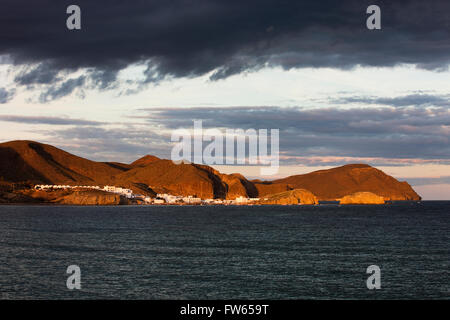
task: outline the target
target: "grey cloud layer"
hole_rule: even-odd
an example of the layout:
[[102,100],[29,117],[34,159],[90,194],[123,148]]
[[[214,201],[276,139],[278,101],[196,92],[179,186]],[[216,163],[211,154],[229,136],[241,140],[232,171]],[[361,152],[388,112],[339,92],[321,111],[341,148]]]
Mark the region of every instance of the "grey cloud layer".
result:
[[[376,1],[382,10],[382,31],[368,31],[365,25],[366,9],[373,2],[368,0],[325,1],[227,0],[190,1],[186,0],[166,1],[139,1],[133,2],[102,0],[96,1],[80,0],[76,2],[82,8],[82,31],[68,31],[65,26],[65,8],[73,2],[42,0],[3,0],[0,15],[0,54],[8,55],[16,65],[30,65],[29,69],[16,76],[16,83],[24,86],[57,84],[57,89],[43,94],[41,101],[58,98],[73,91],[73,87],[93,85],[100,90],[114,88],[118,71],[133,63],[142,63],[148,66],[143,82],[155,82],[167,76],[175,77],[198,76],[213,71],[212,80],[224,78],[234,74],[267,66],[280,66],[286,69],[302,67],[323,67],[350,68],[356,65],[385,66],[408,63],[432,70],[446,69],[449,63],[450,33],[450,2],[442,0],[428,2],[417,0],[392,1],[382,0]],[[81,68],[87,68],[86,78],[69,82],[59,75],[59,71],[72,72]]]
[[445,177],[433,178],[410,178],[404,179],[402,180],[407,180],[411,185],[416,186],[428,185],[445,184],[450,184],[450,177],[448,176],[443,176]]
[[14,89],[10,90],[5,89],[0,87],[0,104],[3,104],[8,102],[14,97],[15,91]]
[[106,161],[114,161],[131,162],[144,155],[149,154],[159,156],[166,159],[170,158],[170,137],[162,133],[153,131],[147,126],[124,126],[109,129],[96,126],[73,127],[66,129],[47,131],[42,132],[50,137],[48,142],[57,145],[69,145],[70,151],[78,155],[86,157],[90,159]]
[[231,128],[280,129],[280,150],[283,156],[293,158],[302,156],[335,157],[373,157],[407,159],[414,158],[421,159],[450,160],[450,111],[446,108],[399,107],[395,108],[381,107],[341,109],[336,108],[314,109],[270,107],[224,107],[222,108],[175,108],[143,109],[149,114],[145,117],[151,124],[159,124],[171,129],[182,128],[192,128],[194,119],[203,120],[203,127],[222,128]]
[[75,151],[88,156],[94,154],[107,155],[118,155],[124,159],[132,160],[138,155],[149,153],[166,158],[170,157],[171,144],[170,137],[173,130],[180,128],[193,129],[193,120],[203,120],[203,128],[262,129],[280,129],[280,147],[282,164],[296,164],[315,165],[320,164],[337,165],[356,160],[344,160],[345,157],[366,159],[373,164],[382,165],[401,165],[409,162],[438,163],[450,163],[450,110],[445,107],[408,107],[374,107],[341,109],[337,108],[323,108],[317,109],[270,107],[231,107],[165,108],[139,109],[134,112],[133,122],[111,123],[59,117],[0,115],[0,121],[5,121],[25,124],[65,126],[64,128],[40,131],[50,137],[52,142],[59,144],[68,141],[76,147]]
[[450,106],[450,97],[447,95],[421,94],[411,94],[403,96],[395,97],[376,97],[354,96],[347,97],[334,99],[331,99],[330,102],[338,104],[369,104],[386,105],[395,107],[416,106],[439,106],[446,107]]
[[93,121],[80,119],[66,118],[56,117],[34,116],[29,116],[7,115],[0,115],[0,121],[12,122],[30,124],[37,124],[60,125],[78,125],[82,126],[89,125],[97,125],[106,124],[103,122]]

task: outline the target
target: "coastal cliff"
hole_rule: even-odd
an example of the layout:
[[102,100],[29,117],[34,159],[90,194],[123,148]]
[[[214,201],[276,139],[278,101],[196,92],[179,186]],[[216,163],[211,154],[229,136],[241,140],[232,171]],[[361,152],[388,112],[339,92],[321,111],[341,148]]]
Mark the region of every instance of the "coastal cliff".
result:
[[300,205],[298,204],[307,205],[311,205],[318,204],[318,200],[316,196],[308,190],[302,189],[295,189],[293,190],[266,196],[260,200],[260,204],[286,205]]
[[373,193],[369,192],[358,192],[351,195],[348,195],[340,199],[340,204],[384,204],[385,202],[384,198]]
[[59,190],[47,191],[28,189],[24,189],[13,192],[0,192],[0,203],[21,203],[28,204],[39,203],[56,204],[79,205],[119,205],[128,204],[129,200],[120,195],[106,192],[99,190]]
[[117,194],[113,194],[105,192],[95,191],[76,191],[72,193],[55,200],[54,202],[59,204],[82,205],[115,205],[128,204],[127,199]]

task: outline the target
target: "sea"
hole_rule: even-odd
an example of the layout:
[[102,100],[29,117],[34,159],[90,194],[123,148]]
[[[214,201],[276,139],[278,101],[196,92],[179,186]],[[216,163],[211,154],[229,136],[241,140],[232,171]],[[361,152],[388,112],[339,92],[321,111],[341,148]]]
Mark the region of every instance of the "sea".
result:
[[[13,205],[0,206],[0,299],[276,299],[450,299],[450,202],[424,201],[420,203],[408,203],[373,206],[364,205],[268,206],[24,206]],[[80,289],[68,289],[67,281],[73,274],[67,272],[69,266],[79,266]],[[379,289],[367,287],[368,278],[374,276],[367,267],[378,266]]]

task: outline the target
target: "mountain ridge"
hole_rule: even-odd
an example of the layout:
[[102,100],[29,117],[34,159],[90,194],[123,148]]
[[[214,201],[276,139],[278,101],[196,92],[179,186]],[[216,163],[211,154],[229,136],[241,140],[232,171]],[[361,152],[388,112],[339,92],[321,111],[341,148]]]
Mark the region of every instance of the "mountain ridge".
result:
[[301,175],[293,175],[285,178],[269,181],[248,180],[241,174],[224,174],[207,165],[188,163],[176,164],[171,161],[150,155],[144,156],[129,164],[117,162],[97,162],[80,157],[50,145],[28,140],[18,140],[0,143],[0,181],[3,185],[10,183],[86,185],[114,185],[131,188],[134,192],[153,196],[157,193],[168,193],[176,195],[193,195],[203,198],[213,198],[234,199],[240,196],[252,198],[299,189],[309,190],[320,200],[333,200],[359,192],[371,192],[388,200],[420,200],[420,197],[407,182],[402,182],[367,164],[351,164]]

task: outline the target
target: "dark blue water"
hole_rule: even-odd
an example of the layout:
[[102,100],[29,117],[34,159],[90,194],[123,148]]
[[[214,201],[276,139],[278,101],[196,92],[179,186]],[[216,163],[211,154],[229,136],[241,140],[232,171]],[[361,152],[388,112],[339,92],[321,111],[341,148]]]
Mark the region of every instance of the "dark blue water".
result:
[[[75,299],[111,298],[132,299],[288,299],[311,298],[315,299],[346,298],[369,299],[450,298],[450,202],[423,202],[422,204],[381,206],[332,206],[174,207],[154,206],[120,207],[14,206],[0,206],[0,297],[4,299],[22,298]],[[66,286],[66,267],[73,264],[80,266],[82,289],[70,291]],[[381,268],[381,290],[368,290],[366,286],[366,268],[373,263]]]

